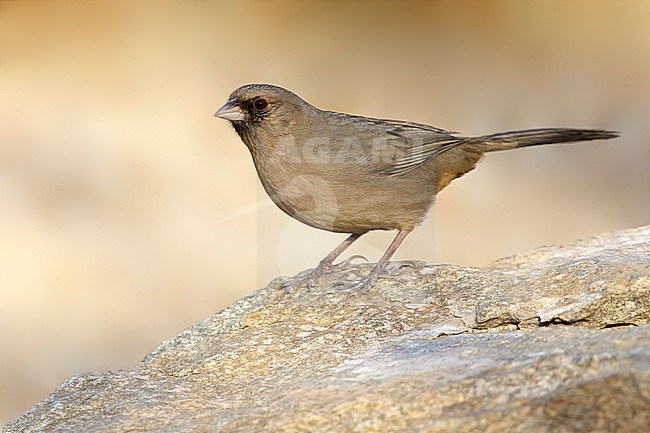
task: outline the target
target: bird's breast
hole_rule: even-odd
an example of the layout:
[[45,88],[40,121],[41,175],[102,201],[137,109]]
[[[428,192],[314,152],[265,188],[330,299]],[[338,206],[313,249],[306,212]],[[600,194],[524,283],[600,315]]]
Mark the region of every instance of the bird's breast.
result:
[[430,180],[417,186],[418,176],[399,178],[374,174],[350,160],[326,154],[316,146],[309,148],[287,145],[263,146],[276,151],[260,153],[252,150],[253,159],[263,187],[277,206],[290,216],[310,226],[334,232],[361,233],[371,230],[411,229],[423,220],[434,199],[433,187],[429,188]]

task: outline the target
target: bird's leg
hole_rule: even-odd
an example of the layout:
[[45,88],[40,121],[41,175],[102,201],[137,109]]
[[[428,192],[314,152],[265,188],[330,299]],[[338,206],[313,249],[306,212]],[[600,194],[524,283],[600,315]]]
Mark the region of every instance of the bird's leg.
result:
[[406,237],[411,231],[403,230],[400,229],[398,233],[380,260],[371,271],[368,276],[350,290],[349,296],[359,295],[367,292],[384,272],[391,258]]
[[[317,267],[313,272],[319,271],[321,275],[326,272],[332,269],[334,260],[344,252],[353,243],[360,238],[363,233],[356,233],[352,234],[347,238],[336,248],[324,258],[320,261]],[[350,257],[352,258],[363,257],[358,255]]]
[[307,275],[296,282],[290,282],[284,286],[289,287],[302,284],[306,282],[308,290],[311,291],[316,280],[327,273],[332,270],[334,260],[344,252],[349,247],[365,233],[353,233],[324,258],[320,261],[316,268]]

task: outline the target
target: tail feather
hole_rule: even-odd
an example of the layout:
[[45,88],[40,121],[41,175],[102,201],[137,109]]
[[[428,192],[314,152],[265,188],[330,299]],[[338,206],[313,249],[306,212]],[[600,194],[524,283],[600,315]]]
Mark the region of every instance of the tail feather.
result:
[[616,138],[620,134],[615,131],[586,129],[554,128],[539,128],[541,129],[518,130],[492,134],[471,139],[469,140],[478,142],[482,151],[486,152],[511,149],[515,148],[540,145],[575,142]]

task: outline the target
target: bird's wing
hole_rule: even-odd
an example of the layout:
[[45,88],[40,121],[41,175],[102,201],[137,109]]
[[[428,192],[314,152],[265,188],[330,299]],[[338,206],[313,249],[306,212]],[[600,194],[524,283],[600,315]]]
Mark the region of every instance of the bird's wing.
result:
[[391,176],[397,176],[418,168],[448,150],[461,144],[464,140],[455,136],[450,132],[437,129],[426,129],[417,124],[402,123],[386,130],[385,134],[390,137],[387,143],[395,155],[394,159],[380,166],[377,171],[383,174]]
[[[454,136],[454,132],[419,123],[357,116],[333,112],[326,112],[333,119],[340,136],[336,148],[345,147],[350,161],[367,168],[372,172],[380,175],[397,176],[418,168],[442,153],[465,142],[466,139]],[[354,146],[341,144],[352,137],[358,145],[354,151]]]

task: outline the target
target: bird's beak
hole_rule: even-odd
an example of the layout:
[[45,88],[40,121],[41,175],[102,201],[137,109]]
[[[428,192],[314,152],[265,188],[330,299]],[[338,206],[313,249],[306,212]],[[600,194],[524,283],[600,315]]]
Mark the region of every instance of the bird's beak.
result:
[[245,114],[237,105],[238,100],[234,98],[229,100],[219,109],[215,112],[214,116],[220,118],[225,119],[231,121],[241,121],[245,120]]

